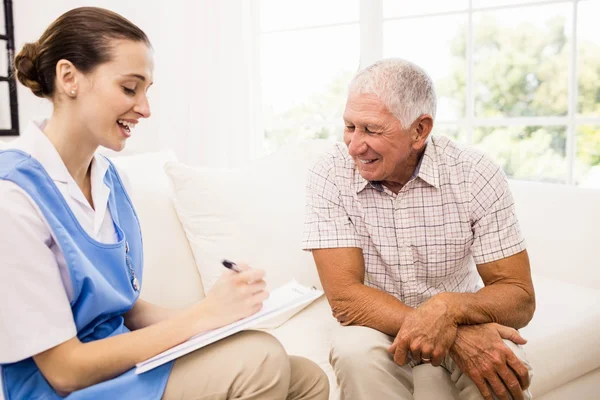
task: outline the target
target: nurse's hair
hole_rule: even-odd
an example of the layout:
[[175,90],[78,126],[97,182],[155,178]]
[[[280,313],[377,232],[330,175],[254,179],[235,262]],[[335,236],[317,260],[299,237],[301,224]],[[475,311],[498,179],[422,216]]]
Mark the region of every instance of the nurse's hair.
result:
[[14,59],[14,68],[17,79],[37,96],[44,98],[50,98],[54,95],[57,62],[63,59],[70,61],[76,68],[84,73],[92,72],[97,66],[111,60],[112,56],[111,52],[114,40],[122,39],[145,43],[150,47],[150,41],[144,32],[130,21],[116,13],[102,8],[92,7],[81,7],[66,12],[54,21],[46,30],[37,42],[26,43]]
[[436,113],[436,92],[431,78],[422,68],[408,61],[398,58],[389,58],[378,61],[358,72],[349,85],[349,92],[357,94],[372,94],[378,97],[387,107],[392,114],[399,120],[402,127],[406,130],[420,115],[429,114],[434,120]]

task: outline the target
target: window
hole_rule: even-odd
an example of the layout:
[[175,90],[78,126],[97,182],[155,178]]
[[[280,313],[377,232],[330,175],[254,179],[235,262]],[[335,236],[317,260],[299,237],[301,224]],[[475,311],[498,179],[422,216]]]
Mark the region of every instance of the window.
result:
[[348,82],[357,69],[384,57],[401,57],[417,63],[433,77],[438,94],[438,110],[434,134],[445,135],[483,150],[497,161],[512,178],[600,187],[600,38],[595,31],[595,16],[600,15],[600,0],[422,0],[415,2],[392,0],[367,0],[343,1],[333,0],[284,2],[261,0],[261,69],[264,136],[267,152],[292,140],[308,138],[340,139],[343,127],[341,120]]

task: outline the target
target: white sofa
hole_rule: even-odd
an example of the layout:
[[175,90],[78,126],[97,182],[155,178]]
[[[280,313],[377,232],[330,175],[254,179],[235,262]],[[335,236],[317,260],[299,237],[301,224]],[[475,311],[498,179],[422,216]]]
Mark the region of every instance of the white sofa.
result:
[[[537,297],[537,309],[534,319],[521,333],[529,342],[525,348],[535,369],[531,391],[537,400],[600,399],[600,233],[600,190],[586,190],[565,186],[512,181],[511,185],[516,202],[517,211],[528,245]],[[163,152],[114,158],[118,166],[128,175],[132,188],[132,198],[141,221],[145,248],[145,268],[142,298],[165,306],[184,307],[201,299],[205,293],[192,251],[173,204],[173,189],[163,169],[165,162],[174,160],[173,153]],[[288,146],[275,154],[248,166],[248,170],[259,166],[271,186],[285,178],[288,202],[265,194],[263,201],[284,216],[270,227],[274,235],[286,237],[288,229],[290,245],[300,247],[298,234],[303,216],[304,186],[307,167],[332,143],[312,141]],[[283,343],[289,353],[308,357],[320,365],[328,374],[331,384],[331,399],[339,399],[339,389],[328,361],[330,331],[336,324],[326,299],[322,297],[281,326],[269,331]],[[307,269],[315,269],[311,257],[303,258]],[[277,248],[267,245],[258,251],[279,252]],[[289,258],[290,254],[280,254],[282,260]],[[261,174],[249,174],[254,180]],[[244,193],[240,193],[240,202],[244,202]],[[200,208],[203,199],[197,198]]]

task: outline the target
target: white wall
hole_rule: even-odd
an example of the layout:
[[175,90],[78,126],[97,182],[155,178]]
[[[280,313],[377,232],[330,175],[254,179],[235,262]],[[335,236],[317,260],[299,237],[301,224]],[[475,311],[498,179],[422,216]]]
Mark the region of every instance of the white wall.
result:
[[[252,105],[249,53],[247,49],[250,34],[248,1],[242,0],[229,0],[225,2],[213,0],[175,0],[165,1],[143,0],[104,0],[100,1],[78,0],[20,0],[13,3],[17,52],[27,42],[37,40],[48,25],[63,12],[79,6],[99,6],[118,12],[136,24],[147,33],[155,50],[154,84],[149,93],[153,116],[148,120],[141,122],[127,146],[126,153],[148,151],[171,148],[175,150],[180,160],[199,165],[233,165],[251,156],[255,140]],[[51,115],[51,104],[46,100],[37,98],[20,84],[18,90],[20,123],[23,130],[29,120]]]

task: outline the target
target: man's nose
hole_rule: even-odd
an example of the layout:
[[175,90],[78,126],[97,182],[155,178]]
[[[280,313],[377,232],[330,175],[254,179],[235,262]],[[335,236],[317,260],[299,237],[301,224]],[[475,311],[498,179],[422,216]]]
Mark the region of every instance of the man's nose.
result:
[[357,156],[364,153],[366,151],[367,147],[364,139],[364,135],[357,130],[351,134],[349,143],[348,144],[348,151],[351,156]]

